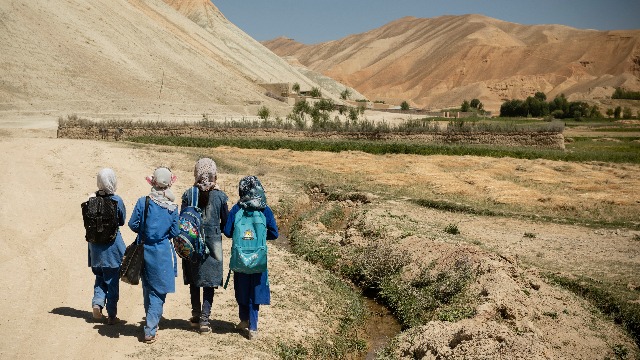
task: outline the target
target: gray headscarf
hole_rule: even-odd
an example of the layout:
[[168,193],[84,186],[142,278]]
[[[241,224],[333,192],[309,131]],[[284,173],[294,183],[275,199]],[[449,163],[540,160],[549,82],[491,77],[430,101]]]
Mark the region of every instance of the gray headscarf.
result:
[[266,196],[262,184],[256,176],[247,176],[242,179],[239,184],[239,194],[240,198],[237,205],[246,210],[261,210],[267,207]]
[[117,188],[117,179],[115,173],[112,169],[108,168],[102,168],[97,175],[97,185],[99,192],[103,195],[110,195],[114,194]]

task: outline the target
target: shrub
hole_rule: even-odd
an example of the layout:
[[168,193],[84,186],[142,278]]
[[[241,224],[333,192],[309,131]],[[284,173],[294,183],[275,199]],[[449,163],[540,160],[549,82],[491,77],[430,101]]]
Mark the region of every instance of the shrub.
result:
[[264,120],[268,120],[268,119],[270,115],[270,111],[266,106],[262,106],[258,111],[258,112],[257,116]]
[[457,224],[456,224],[451,223],[447,225],[444,230],[445,232],[454,235],[456,235],[460,233],[459,229]]
[[375,292],[379,291],[381,286],[387,279],[399,274],[403,267],[408,264],[410,260],[408,254],[404,251],[400,251],[396,250],[386,243],[375,243],[367,246],[356,252],[352,260],[353,265],[349,270],[350,277],[360,286],[365,289],[372,290]]
[[309,93],[310,96],[315,98],[319,98],[323,96],[322,95],[321,90],[317,87],[313,87]]

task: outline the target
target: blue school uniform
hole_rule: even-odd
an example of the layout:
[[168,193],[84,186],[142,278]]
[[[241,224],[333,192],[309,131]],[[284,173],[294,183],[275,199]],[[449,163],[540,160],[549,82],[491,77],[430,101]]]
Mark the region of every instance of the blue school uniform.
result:
[[[270,291],[267,271],[254,274],[246,274],[234,272],[234,288],[236,301],[239,305],[239,312],[240,320],[244,321],[249,320],[249,330],[256,331],[258,317],[259,305],[270,305]],[[265,216],[267,225],[267,240],[273,240],[278,238],[279,234],[275,218],[271,209],[267,205],[262,211]],[[232,208],[230,212],[223,232],[227,238],[231,238],[233,233],[234,221],[236,214],[240,208],[236,203]]]
[[[115,317],[117,314],[117,305],[119,298],[119,270],[126,247],[119,229],[118,228],[114,242],[107,244],[102,244],[88,243],[88,264],[95,276],[94,289],[94,295],[92,301],[92,306],[98,305],[102,308],[106,307],[107,313],[109,317]],[[117,209],[118,225],[121,226],[125,224],[126,214],[126,208],[120,196],[114,194],[109,196],[117,202]]]
[[144,229],[140,229],[144,213],[146,197],[142,197],[137,201],[128,224],[131,230],[139,234],[138,242],[141,236],[144,240],[144,268],[142,274],[142,284],[146,317],[145,336],[155,336],[159,320],[162,315],[163,307],[166,298],[166,294],[175,292],[175,278],[177,274],[177,268],[174,249],[170,240],[180,234],[179,223],[179,215],[177,207],[171,211],[157,204],[153,200],[149,200],[149,204],[145,221]]

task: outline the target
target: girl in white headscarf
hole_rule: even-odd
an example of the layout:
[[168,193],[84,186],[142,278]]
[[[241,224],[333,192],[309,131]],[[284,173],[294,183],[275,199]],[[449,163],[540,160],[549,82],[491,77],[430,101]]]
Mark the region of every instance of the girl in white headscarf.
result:
[[[118,228],[114,242],[108,244],[88,243],[88,252],[89,264],[95,276],[94,289],[94,293],[92,301],[92,310],[93,318],[97,320],[103,320],[103,309],[106,307],[108,317],[106,322],[110,325],[117,323],[117,305],[119,298],[119,271],[126,246],[124,242],[119,229]],[[117,188],[117,179],[114,171],[109,168],[103,168],[97,175],[97,183],[98,191],[90,196],[98,196],[108,198],[116,201],[117,205],[117,218],[118,226],[124,225],[126,217],[126,210],[122,199],[115,192]]]

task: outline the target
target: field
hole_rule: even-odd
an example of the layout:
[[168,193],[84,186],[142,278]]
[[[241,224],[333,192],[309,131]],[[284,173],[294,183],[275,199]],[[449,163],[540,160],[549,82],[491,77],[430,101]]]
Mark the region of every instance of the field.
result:
[[[358,293],[338,279],[348,279],[395,312],[404,330],[378,354],[379,358],[436,356],[451,357],[495,357],[505,354],[530,358],[632,358],[638,355],[638,310],[640,299],[640,264],[638,215],[640,211],[639,163],[614,161],[617,148],[602,145],[621,144],[632,154],[638,151],[633,136],[601,134],[582,133],[574,135],[568,127],[565,136],[594,156],[577,161],[510,157],[508,153],[455,155],[378,154],[352,150],[337,152],[309,150],[239,148],[217,143],[215,147],[190,147],[126,142],[55,139],[54,130],[2,130],[0,145],[5,155],[1,164],[11,172],[1,194],[12,211],[3,213],[2,228],[7,230],[26,219],[36,219],[29,229],[19,230],[25,244],[2,241],[14,256],[2,255],[2,269],[6,274],[17,267],[27,268],[26,274],[1,280],[3,288],[14,290],[5,294],[0,314],[10,326],[1,328],[3,357],[39,357],[51,351],[74,359],[89,350],[99,358],[114,357],[97,349],[113,349],[117,358],[205,356],[215,348],[220,359],[241,351],[249,358],[366,357],[367,333],[360,330],[367,315]],[[142,307],[139,289],[125,287],[121,296],[121,316],[128,323],[116,328],[89,321],[90,277],[81,236],[79,211],[57,212],[53,209],[74,209],[95,185],[95,171],[111,165],[119,176],[120,192],[130,210],[135,199],[147,191],[143,178],[157,165],[169,165],[179,177],[176,194],[189,186],[193,163],[200,156],[211,156],[218,164],[222,189],[235,201],[237,180],[250,173],[262,178],[284,236],[271,250],[270,269],[274,302],[261,314],[261,338],[250,343],[231,328],[236,316],[231,291],[217,291],[214,303],[215,333],[201,337],[188,329],[188,292],[181,286],[168,300],[159,343],[149,346],[139,343]],[[63,338],[45,332],[42,348],[21,347],[41,325],[63,330]],[[185,340],[202,344],[192,354],[179,345]],[[21,194],[28,194],[28,203],[43,199],[46,205],[34,211]],[[56,295],[42,300],[37,294],[47,290]],[[22,317],[20,307],[36,309]],[[49,184],[46,191],[31,192],[41,188],[42,181]],[[28,244],[38,241],[44,244],[34,250]],[[79,254],[68,259],[69,251]]]
[[[224,155],[222,166],[235,158],[230,168],[243,164],[245,171],[263,176],[280,176],[295,189],[294,194],[284,195],[278,208],[282,217],[293,223],[289,241],[294,252],[352,281],[392,309],[406,329],[427,329],[432,347],[439,335],[446,339],[446,330],[429,330],[429,320],[453,321],[478,318],[483,301],[483,289],[472,289],[487,280],[492,286],[509,287],[484,278],[488,259],[498,254],[524,278],[532,274],[536,280],[525,280],[521,287],[498,301],[521,302],[517,297],[525,293],[535,311],[506,306],[514,313],[525,312],[506,319],[516,334],[527,331],[526,321],[540,323],[540,315],[558,320],[558,324],[539,325],[547,334],[556,333],[573,321],[589,328],[590,317],[576,308],[598,308],[630,333],[637,345],[609,344],[611,334],[591,334],[596,338],[604,337],[612,353],[637,350],[639,318],[638,250],[640,199],[635,193],[638,183],[639,138],[632,136],[614,136],[626,127],[608,123],[603,131],[599,127],[572,133],[569,124],[567,152],[487,147],[431,147],[430,156],[397,154],[392,151],[367,151],[360,141],[343,141],[339,145],[365,151],[343,151],[337,156],[319,144],[280,143],[276,140],[245,142],[215,143],[217,152],[229,145],[252,149],[231,151],[242,155]],[[592,302],[575,307],[555,304],[531,295],[531,281],[537,293],[541,283],[549,284],[551,293],[564,286]],[[546,337],[560,357],[569,347],[576,356],[587,358],[594,349],[584,345],[589,335],[581,340]],[[208,148],[205,140],[178,138],[137,138],[140,142],[195,146],[203,151]],[[515,335],[511,351],[534,354],[538,350],[517,343]],[[454,286],[450,298],[438,299],[438,288]],[[413,344],[420,330],[414,330],[397,341]],[[406,353],[406,345],[389,348],[389,354]],[[436,155],[462,152],[462,156]],[[425,254],[425,246],[438,249]],[[265,155],[265,149],[289,148],[272,151]],[[527,156],[509,156],[520,151]],[[459,263],[471,265],[460,270]],[[429,286],[416,286],[421,280]]]

